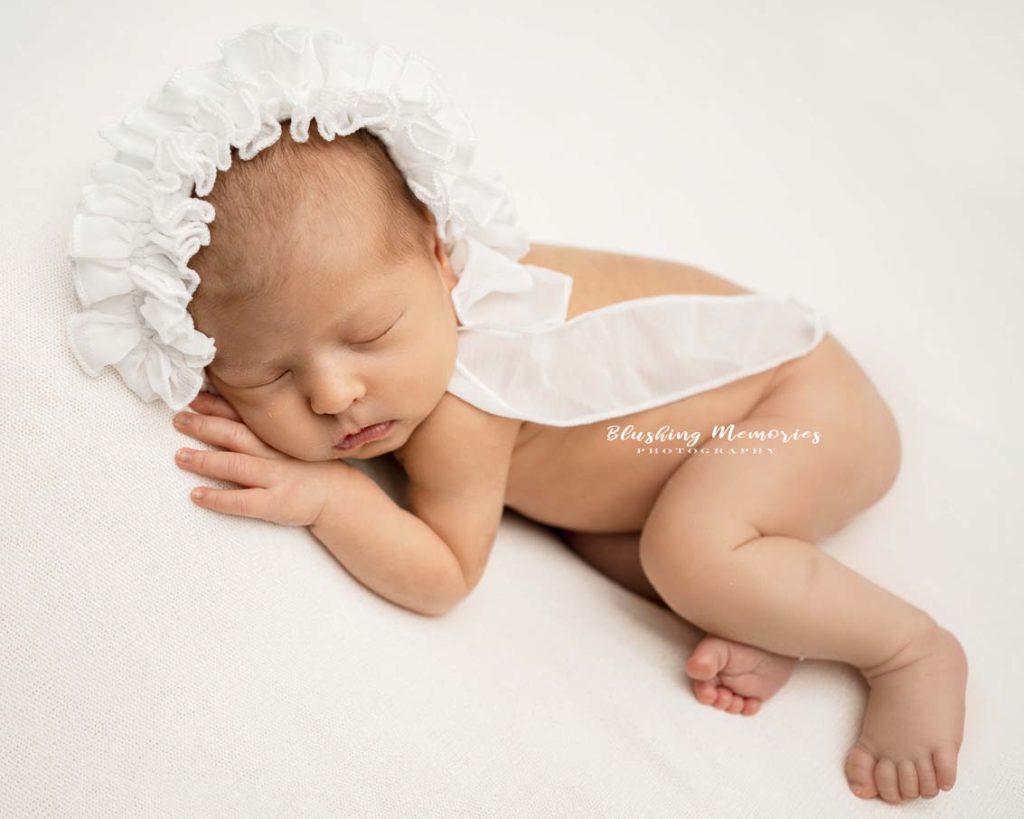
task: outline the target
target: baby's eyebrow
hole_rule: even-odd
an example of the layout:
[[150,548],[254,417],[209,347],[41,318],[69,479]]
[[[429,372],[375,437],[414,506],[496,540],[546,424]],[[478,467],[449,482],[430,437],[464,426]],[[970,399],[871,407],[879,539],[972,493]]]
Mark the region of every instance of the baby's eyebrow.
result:
[[[334,327],[335,331],[341,331],[348,322],[372,316],[373,320],[382,320],[386,314],[390,320],[391,315],[396,305],[400,306],[398,299],[390,296],[384,299],[378,297],[366,299],[350,311],[350,317],[344,315],[336,322]],[[230,358],[223,360],[217,355],[207,368],[213,370],[215,374],[224,373],[243,373],[258,369],[269,369],[283,365],[288,359],[289,355],[280,355],[274,358],[252,362],[242,361],[236,361]]]
[[218,355],[210,365],[206,365],[208,370],[212,370],[216,373],[223,372],[227,373],[234,372],[242,372],[251,369],[255,366],[260,366],[260,363],[253,364],[242,362],[237,363],[230,360],[225,361]]

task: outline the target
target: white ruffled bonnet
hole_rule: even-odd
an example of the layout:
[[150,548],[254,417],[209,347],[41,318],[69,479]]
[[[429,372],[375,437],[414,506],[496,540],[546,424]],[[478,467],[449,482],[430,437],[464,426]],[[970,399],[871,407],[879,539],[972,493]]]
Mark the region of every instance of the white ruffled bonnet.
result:
[[325,141],[366,127],[382,140],[413,193],[430,207],[458,282],[450,293],[459,320],[457,357],[447,391],[490,414],[555,426],[577,426],[652,408],[734,381],[809,352],[825,336],[826,317],[791,298],[767,294],[713,295],[671,293],[613,303],[567,319],[574,278],[566,273],[516,261],[530,249],[526,234],[517,224],[514,206],[499,180],[470,171],[475,135],[467,117],[449,103],[430,64],[413,54],[404,60],[386,45],[372,49],[327,32],[263,23],[218,43],[221,60],[177,71],[161,90],[100,134],[118,150],[113,160],[96,163],[74,218],[70,254],[75,263],[74,284],[84,310],[68,319],[69,344],[83,369],[93,377],[110,364],[146,402],[160,398],[173,410],[183,409],[201,390],[216,392],[203,371],[215,356],[214,340],[196,330],[187,306],[200,281],[186,263],[209,239],[214,206],[198,198],[211,192],[217,171],[230,168],[232,145],[246,161],[281,137],[280,121],[289,119],[292,140],[306,142],[312,119]]
[[[209,241],[214,206],[190,194],[205,196],[212,190],[217,172],[230,169],[232,145],[244,161],[281,138],[280,122],[290,118],[290,137],[305,143],[312,119],[325,141],[366,127],[382,140],[413,193],[430,208],[456,275],[461,274],[471,246],[478,255],[494,252],[508,264],[491,265],[472,281],[462,279],[452,293],[464,324],[472,304],[492,291],[518,292],[531,287],[515,262],[530,249],[525,231],[517,225],[515,208],[498,176],[485,176],[470,169],[476,137],[468,117],[451,103],[430,63],[412,53],[404,59],[389,46],[370,47],[326,31],[264,23],[217,42],[222,58],[197,66],[179,68],[160,90],[126,114],[121,122],[98,131],[117,150],[113,159],[95,163],[73,219],[69,256],[74,261],[73,281],[83,310],[70,316],[67,327],[70,347],[85,373],[95,378],[106,365],[113,366],[130,388],[146,402],[161,398],[173,411],[183,408],[202,390],[215,391],[203,371],[216,355],[214,340],[196,329],[187,307],[200,281],[187,261]],[[557,303],[563,317],[571,282],[560,281]]]

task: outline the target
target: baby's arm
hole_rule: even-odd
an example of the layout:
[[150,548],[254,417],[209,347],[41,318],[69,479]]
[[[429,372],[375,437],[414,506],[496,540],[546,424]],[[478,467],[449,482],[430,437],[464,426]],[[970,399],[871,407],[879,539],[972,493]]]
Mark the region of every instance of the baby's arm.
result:
[[455,555],[439,534],[415,514],[402,508],[372,479],[352,466],[335,474],[327,503],[317,521],[309,527],[311,532],[354,577],[377,594],[400,606],[425,615],[441,615],[465,595],[466,578]]
[[447,392],[433,413],[421,424],[402,448],[393,454],[408,474],[408,511],[397,504],[372,479],[354,468],[340,472],[338,484],[317,523],[309,529],[359,581],[392,602],[422,614],[440,616],[470,594],[483,574],[502,516],[508,473],[520,421],[487,415]]

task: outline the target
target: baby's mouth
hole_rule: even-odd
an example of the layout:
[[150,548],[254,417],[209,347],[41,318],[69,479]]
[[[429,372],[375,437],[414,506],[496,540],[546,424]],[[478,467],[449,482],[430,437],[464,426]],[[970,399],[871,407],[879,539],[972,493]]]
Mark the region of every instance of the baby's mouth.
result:
[[334,449],[346,450],[355,448],[365,443],[377,440],[384,437],[390,433],[394,425],[393,419],[388,421],[377,423],[363,428],[357,432],[344,437],[334,445]]

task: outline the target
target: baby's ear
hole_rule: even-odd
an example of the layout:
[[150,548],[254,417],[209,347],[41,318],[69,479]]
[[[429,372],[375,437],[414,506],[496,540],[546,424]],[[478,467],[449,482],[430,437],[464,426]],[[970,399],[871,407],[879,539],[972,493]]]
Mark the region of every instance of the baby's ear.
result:
[[450,292],[458,283],[458,278],[454,273],[448,254],[445,251],[443,241],[435,233],[434,238],[434,257],[439,269],[439,274],[443,282]]

